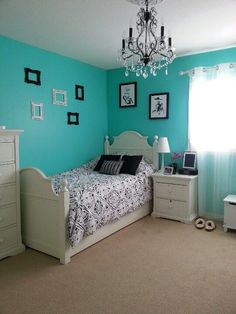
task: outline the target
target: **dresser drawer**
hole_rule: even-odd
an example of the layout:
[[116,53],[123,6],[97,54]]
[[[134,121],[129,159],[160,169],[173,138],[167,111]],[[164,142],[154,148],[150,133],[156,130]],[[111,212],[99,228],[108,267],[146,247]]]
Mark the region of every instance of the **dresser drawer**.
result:
[[14,147],[14,143],[0,143],[0,162],[5,162],[14,161],[15,159]]
[[159,198],[164,198],[172,200],[188,201],[188,186],[184,185],[170,184],[161,183],[157,183],[156,185],[155,183],[155,196]]
[[0,207],[0,227],[5,227],[10,225],[16,223],[16,205],[14,204],[9,206]]
[[10,185],[8,186],[4,186],[0,187],[0,206],[16,202],[16,186],[14,185]]
[[177,219],[180,218],[186,218],[187,216],[188,209],[187,207],[187,203],[182,201],[173,201],[165,199],[157,198],[155,198],[154,205],[154,211],[159,214],[163,214],[163,216],[168,215],[166,216],[172,217]]
[[9,165],[4,165],[0,166],[0,184],[8,183],[12,183],[16,181],[15,172],[15,164],[7,164]]
[[4,230],[0,230],[0,250],[5,249],[9,247],[16,246],[17,244],[17,232],[16,227],[12,227]]

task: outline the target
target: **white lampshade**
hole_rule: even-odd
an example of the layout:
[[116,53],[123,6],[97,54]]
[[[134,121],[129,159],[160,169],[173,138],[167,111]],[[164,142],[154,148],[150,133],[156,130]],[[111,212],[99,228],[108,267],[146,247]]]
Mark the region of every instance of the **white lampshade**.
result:
[[166,137],[160,137],[158,141],[157,150],[160,153],[169,153],[170,151],[169,143],[168,142],[168,138]]

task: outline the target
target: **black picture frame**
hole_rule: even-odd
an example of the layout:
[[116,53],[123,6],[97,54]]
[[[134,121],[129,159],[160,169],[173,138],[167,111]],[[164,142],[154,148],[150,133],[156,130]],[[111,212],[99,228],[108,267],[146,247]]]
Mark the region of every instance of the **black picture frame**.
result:
[[79,125],[79,113],[73,112],[67,112],[67,124],[70,125]]
[[169,115],[169,93],[167,92],[163,93],[159,93],[151,94],[149,96],[149,119],[168,119]]
[[84,86],[80,85],[77,85],[76,83],[75,88],[75,99],[80,100],[82,100],[83,102],[84,98]]
[[[24,82],[30,84],[41,85],[41,72],[38,70],[34,70],[30,68],[24,68],[25,77]],[[32,76],[35,76],[33,79]]]
[[137,82],[132,82],[128,83],[121,83],[119,86],[119,104],[120,108],[135,107],[137,106]]

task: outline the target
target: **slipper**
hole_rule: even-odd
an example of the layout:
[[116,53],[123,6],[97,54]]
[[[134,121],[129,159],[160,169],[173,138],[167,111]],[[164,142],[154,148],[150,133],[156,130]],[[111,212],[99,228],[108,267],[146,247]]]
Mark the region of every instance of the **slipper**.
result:
[[197,219],[196,219],[195,223],[195,227],[198,229],[203,229],[205,226],[205,220],[203,218],[199,218]]
[[211,220],[207,220],[209,221],[206,221],[205,226],[205,230],[208,231],[213,231],[216,227],[215,223]]

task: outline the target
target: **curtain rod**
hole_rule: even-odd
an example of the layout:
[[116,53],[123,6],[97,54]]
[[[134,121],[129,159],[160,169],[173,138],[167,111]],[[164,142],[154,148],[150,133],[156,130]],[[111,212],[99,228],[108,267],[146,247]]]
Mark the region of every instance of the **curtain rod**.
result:
[[[180,70],[179,75],[183,76],[181,75],[194,75],[195,71],[194,68],[189,70],[183,71],[181,71]],[[219,69],[219,65],[215,65],[217,66],[207,67],[202,67],[202,71],[205,72],[213,70],[217,70]],[[229,68],[236,68],[236,63],[229,63]]]

